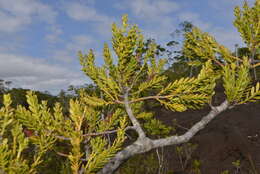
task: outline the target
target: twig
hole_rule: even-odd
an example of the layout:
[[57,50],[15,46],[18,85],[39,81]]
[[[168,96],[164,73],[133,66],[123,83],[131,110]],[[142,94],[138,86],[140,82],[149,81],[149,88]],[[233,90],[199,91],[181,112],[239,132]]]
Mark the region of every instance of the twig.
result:
[[190,129],[188,128],[187,128],[176,123],[174,123],[174,125],[183,129],[188,130]]
[[[101,132],[93,133],[89,133],[81,135],[84,137],[93,136],[95,136],[110,134],[115,133],[119,130],[111,130],[109,131]],[[71,138],[66,137],[58,135],[55,135],[56,138],[63,140],[71,140]],[[129,126],[125,128],[125,131],[132,129],[134,130],[136,129],[132,126]]]
[[[83,137],[90,136],[95,136],[109,134],[115,133],[119,130],[112,130],[103,132],[93,133],[83,134]],[[125,131],[132,129],[134,130],[136,129],[132,126],[129,126],[125,128]]]
[[[69,155],[61,152],[55,151],[56,153],[57,154],[61,156],[66,157],[67,157],[68,159]],[[79,160],[84,161],[86,162],[87,160],[82,158]]]

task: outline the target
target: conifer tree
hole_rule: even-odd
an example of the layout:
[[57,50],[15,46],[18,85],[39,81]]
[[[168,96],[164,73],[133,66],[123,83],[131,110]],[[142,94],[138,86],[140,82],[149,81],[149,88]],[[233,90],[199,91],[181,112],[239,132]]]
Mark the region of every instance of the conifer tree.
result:
[[[47,102],[39,102],[36,96],[30,91],[27,96],[28,109],[22,106],[12,109],[10,95],[4,95],[4,106],[0,110],[0,173],[41,173],[40,167],[44,162],[47,152],[53,151],[66,158],[61,173],[86,174],[111,174],[125,161],[132,156],[146,152],[159,147],[181,144],[187,142],[217,116],[226,110],[245,103],[254,102],[260,99],[260,83],[253,85],[251,81],[250,71],[253,67],[250,61],[250,57],[244,57],[240,59],[234,56],[229,49],[217,43],[215,39],[208,34],[196,28],[187,33],[184,47],[184,51],[187,56],[197,55],[202,59],[198,62],[203,66],[197,77],[184,77],[169,83],[163,74],[166,61],[157,57],[156,43],[150,43],[147,50],[144,44],[144,38],[137,26],[128,24],[127,16],[122,17],[122,26],[112,25],[112,47],[117,57],[113,57],[112,51],[109,44],[105,44],[103,52],[104,65],[98,67],[95,63],[96,58],[92,49],[86,55],[79,53],[80,62],[84,73],[89,77],[102,93],[102,97],[93,93],[88,94],[82,91],[79,98],[70,100],[69,115],[63,115],[61,106],[57,103],[54,108],[47,108]],[[207,105],[211,106],[211,111],[182,135],[169,135],[163,138],[153,139],[148,136],[153,133],[157,134],[162,130],[168,132],[168,127],[164,125],[150,113],[143,110],[144,102],[148,100],[154,100],[172,111],[181,112],[191,109],[199,109]],[[213,106],[211,101],[215,93],[216,82],[220,80],[225,90],[226,99],[219,106]],[[125,145],[126,140],[125,133],[128,130],[136,131],[137,139],[132,143]],[[58,148],[59,143],[69,144],[65,152]],[[256,37],[250,37],[250,43],[259,43],[258,31]],[[259,11],[259,0],[256,0],[254,7]],[[24,130],[30,130],[31,134],[24,134]],[[254,30],[259,30],[259,20],[257,26]],[[110,133],[113,137],[107,138]]]

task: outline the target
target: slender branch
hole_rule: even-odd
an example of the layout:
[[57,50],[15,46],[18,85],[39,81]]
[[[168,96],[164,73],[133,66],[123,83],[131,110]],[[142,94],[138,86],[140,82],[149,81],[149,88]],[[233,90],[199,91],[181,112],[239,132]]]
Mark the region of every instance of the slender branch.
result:
[[142,128],[139,122],[135,117],[129,103],[128,96],[128,91],[127,89],[124,95],[124,102],[125,108],[130,120],[131,120],[132,124],[133,124],[134,128],[138,134],[139,138],[144,138],[146,137],[145,133]]
[[174,124],[174,125],[185,130],[189,130],[189,129],[179,124],[175,123]]
[[[83,137],[90,136],[95,136],[109,134],[115,133],[119,130],[112,130],[108,131],[102,132],[93,133],[83,134]],[[134,130],[136,129],[132,126],[129,126],[125,128],[125,131],[132,129]]]
[[255,67],[260,66],[260,63],[255,63],[257,64],[252,65],[252,68],[257,68]]
[[231,54],[231,57],[240,62],[243,62],[243,60],[242,60],[236,56],[232,56]]
[[[119,130],[111,130],[107,131],[94,133],[83,134],[83,137],[94,136],[96,136],[115,133]],[[56,135],[55,137],[61,140],[70,140],[72,139],[67,137]],[[131,130],[135,130],[135,127],[133,126],[129,126],[124,129],[125,131],[129,130],[133,129]]]
[[173,136],[165,138],[154,140],[153,141],[155,148],[158,147],[167,146],[169,145],[180,144],[188,142],[195,134],[201,130],[212,120],[218,115],[222,112],[228,109],[229,105],[226,99],[221,105],[216,107],[212,107],[211,111],[198,122],[194,125],[184,134],[180,136]]
[[60,155],[58,156],[69,157],[69,155],[61,152],[56,151],[56,154]]
[[211,59],[220,66],[223,67],[225,65],[221,63],[221,62],[214,58],[215,59]]
[[[68,159],[69,155],[70,154],[67,154],[60,152],[56,151],[56,154],[60,156],[67,157]],[[86,159],[82,158],[79,160],[84,161],[88,161]]]
[[123,104],[125,103],[119,100],[114,100],[115,103],[119,104]]
[[156,95],[154,96],[142,97],[131,101],[128,103],[133,103],[146,100],[153,99],[162,99],[169,98],[177,95],[170,95],[162,96]]
[[[182,95],[183,95],[187,94],[184,92],[182,94],[178,94],[177,96],[177,94],[173,94],[161,96],[159,92],[157,95],[144,97],[139,98],[129,101],[129,103],[133,103],[142,101],[152,99],[157,99],[155,100],[160,99],[165,99],[173,97],[178,97]],[[188,94],[188,92],[186,93]]]
[[61,140],[65,140],[70,141],[72,139],[70,138],[58,135],[55,135],[55,137]]

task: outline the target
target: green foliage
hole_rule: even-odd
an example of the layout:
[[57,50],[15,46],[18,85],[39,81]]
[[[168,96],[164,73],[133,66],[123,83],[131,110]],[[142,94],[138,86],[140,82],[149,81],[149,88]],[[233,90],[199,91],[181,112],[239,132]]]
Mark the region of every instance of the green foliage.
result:
[[210,102],[212,95],[214,95],[215,81],[219,78],[217,74],[215,74],[212,68],[212,66],[211,61],[207,61],[209,62],[206,62],[197,78],[189,77],[180,79],[168,84],[166,87],[159,92],[159,95],[165,94],[169,94],[164,97],[158,97],[157,100],[168,108],[174,111],[179,111],[179,112],[187,110],[189,108],[194,109],[202,107],[205,103]]
[[[12,101],[12,107],[18,107],[16,106],[21,105],[27,107],[28,107],[28,105],[26,97],[27,92],[31,90],[28,89],[16,88],[6,90],[2,95],[0,92],[0,106],[4,105],[3,104],[3,99],[2,101],[3,95],[7,93],[11,95]],[[54,96],[50,94],[46,91],[46,92],[35,91],[35,93],[40,101],[46,100],[48,101],[47,105],[49,106],[47,107],[52,107],[55,103],[56,102],[58,101],[58,97]]]
[[[240,104],[248,102],[253,102],[259,99],[259,84],[257,83],[255,87],[252,84],[250,70],[258,65],[251,66],[252,64],[251,57],[237,55],[238,57],[234,56],[226,47],[217,43],[216,40],[207,33],[204,33],[197,28],[194,27],[191,32],[186,33],[186,39],[184,43],[183,51],[186,56],[191,58],[190,65],[200,65],[209,60],[213,62],[215,72],[221,74],[222,74],[223,84],[228,101],[232,104]],[[236,6],[235,13],[236,18],[234,22],[235,26],[237,27],[243,38],[248,44],[248,47],[251,52],[250,55],[255,54],[253,48],[259,48],[259,32],[258,32],[260,24],[259,23],[259,0],[256,0],[255,5],[251,8],[245,3],[242,11]]]
[[[114,24],[112,28],[113,36],[112,44],[115,52],[118,58],[117,65],[113,63],[113,59],[110,53],[111,52],[106,44],[103,52],[105,65],[103,67],[99,67],[95,66],[94,62],[95,58],[91,49],[88,55],[79,54],[81,63],[83,67],[83,71],[92,79],[101,90],[104,94],[104,101],[109,100],[115,103],[125,91],[125,88],[130,88],[134,90],[134,95],[139,96],[143,92],[149,88],[154,88],[159,87],[160,82],[164,81],[166,77],[159,76],[165,62],[164,60],[156,61],[155,57],[156,45],[153,43],[150,44],[147,51],[144,53],[141,51],[145,48],[143,38],[139,30],[136,25],[130,26],[127,23],[127,18],[123,16],[123,27],[121,28]],[[105,101],[104,104],[108,104]]]
[[169,135],[170,131],[174,129],[173,128],[165,125],[159,120],[157,119],[152,118],[154,119],[151,119],[147,122],[144,124],[144,127],[150,135],[165,136]]
[[175,147],[175,150],[178,156],[178,158],[179,160],[183,171],[186,170],[187,167],[189,163],[192,158],[192,153],[196,150],[197,146],[196,144],[188,143],[181,145]]
[[[156,174],[158,173],[159,165],[158,160],[156,156],[155,152],[150,152],[152,153],[137,155],[131,158],[121,167],[119,169],[116,173],[117,174],[141,174],[147,173],[152,174]],[[136,167],[137,166],[139,167]]]
[[230,50],[224,46],[219,44],[214,38],[207,33],[203,32],[199,29],[195,27],[194,27],[192,31],[187,33],[186,34],[183,48],[183,52],[185,56],[189,57],[191,61],[188,63],[193,66],[197,66],[202,65],[205,61],[210,60],[212,60],[216,65],[221,66],[225,63],[229,63],[235,61],[237,58],[233,56]]
[[252,86],[250,82],[250,73],[249,75],[250,66],[248,60],[249,59],[244,59],[242,64],[237,66],[235,63],[230,63],[232,64],[226,65],[223,69],[223,80],[225,91],[225,93],[229,102],[235,104],[240,104],[248,102],[254,102],[260,99],[260,97],[259,82],[256,83],[256,86]]
[[0,170],[2,174],[6,172],[11,174],[20,173],[36,173],[37,167],[40,163],[41,158],[41,154],[37,152],[34,154],[33,158],[38,160],[36,161],[30,161],[24,157],[23,153],[25,149],[29,147],[29,139],[24,135],[22,126],[16,119],[14,109],[11,108],[11,99],[10,95],[4,95],[4,106],[0,110],[0,131],[1,129],[0,140],[1,144],[0,149],[1,154],[0,161]]
[[198,160],[193,160],[192,167],[192,173],[197,174],[201,174],[201,169],[200,171],[201,166],[201,162]]
[[229,172],[230,171],[226,170],[222,172],[220,173],[222,174],[229,174]]
[[259,49],[260,45],[260,1],[258,0],[256,0],[254,5],[253,7],[249,7],[248,2],[247,4],[246,0],[243,6],[243,9],[240,9],[240,7],[236,7],[234,10],[235,17],[236,17],[234,21],[234,26],[236,27],[245,43],[247,44],[247,47],[251,50],[249,51],[254,51],[255,49]]
[[[125,132],[124,130],[126,126],[126,119],[122,119],[120,122],[120,124],[121,128],[118,129],[117,134],[117,138],[113,143],[112,145],[109,145],[106,140],[99,137],[91,140],[92,153],[90,155],[86,166],[86,173],[90,173],[96,171],[101,168],[108,162],[110,158],[114,156],[116,152],[120,150],[123,143],[125,139]],[[108,147],[110,148],[105,148]]]
[[146,53],[139,52],[144,49],[142,36],[136,26],[129,26],[127,23],[127,18],[123,16],[123,26],[121,29],[114,25],[113,26],[113,47],[118,58],[117,65],[113,64],[113,63],[108,46],[106,45],[104,50],[104,54],[105,67],[98,67],[94,65],[95,58],[92,51],[90,50],[89,54],[85,55],[80,54],[80,59],[83,66],[83,70],[98,86],[105,95],[103,100],[101,100],[94,97],[88,97],[88,103],[95,101],[100,101],[95,103],[99,105],[115,104],[120,103],[119,98],[124,94],[126,90],[129,90],[131,94],[131,103],[137,101],[146,100],[140,96],[154,89],[160,92],[152,98],[157,100],[162,104],[171,109],[177,111],[184,111],[189,108],[198,108],[207,103],[213,93],[214,86],[216,78],[214,75],[210,76],[207,74],[214,74],[211,66],[211,62],[206,63],[198,78],[183,79],[169,84],[165,89],[162,84],[166,81],[166,76],[162,75],[165,60],[163,59],[156,60],[156,45],[152,43]]
[[[69,119],[62,114],[62,109],[58,103],[54,107],[52,113],[47,106],[47,102],[44,101],[40,104],[35,94],[29,92],[27,96],[27,101],[29,105],[29,110],[22,106],[18,106],[16,110],[11,108],[11,100],[10,95],[4,95],[5,107],[1,108],[0,112],[1,118],[1,143],[0,150],[3,152],[0,161],[2,170],[9,173],[35,173],[41,164],[46,153],[53,149],[56,142],[59,141],[68,141],[71,146],[70,152],[67,156],[69,160],[72,173],[78,173],[82,165],[81,158],[89,159],[85,165],[86,173],[91,173],[97,170],[109,160],[120,148],[125,139],[124,134],[124,130],[126,126],[126,119],[116,120],[110,120],[111,124],[103,124],[108,120],[100,120],[99,112],[92,108],[88,108],[84,101],[76,100],[70,100],[70,112]],[[85,135],[89,133],[101,133],[118,126],[117,137],[113,143],[114,144],[109,145],[106,138],[98,137],[86,140]],[[26,127],[26,129],[33,131],[35,134],[29,137],[25,137],[22,127]],[[89,146],[90,151],[88,156],[84,155],[82,147],[83,142],[85,146]],[[35,150],[31,152],[33,156],[27,160],[28,155],[27,152],[30,149],[29,144],[31,144]],[[89,127],[83,127],[88,122],[93,124]],[[118,113],[113,114],[117,115]]]

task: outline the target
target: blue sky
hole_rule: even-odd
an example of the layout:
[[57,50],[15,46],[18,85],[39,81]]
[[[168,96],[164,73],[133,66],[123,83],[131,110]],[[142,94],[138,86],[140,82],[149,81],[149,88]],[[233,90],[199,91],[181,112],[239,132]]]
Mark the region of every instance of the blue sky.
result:
[[[70,85],[80,85],[89,82],[89,79],[81,72],[79,63],[77,53],[80,50],[86,53],[90,48],[94,49],[99,63],[101,63],[102,47],[105,42],[109,42],[111,37],[110,31],[112,22],[120,23],[120,19],[123,14],[128,14],[130,23],[136,23],[141,29],[144,35],[148,38],[154,38],[159,44],[164,44],[172,39],[170,35],[178,26],[179,23],[185,20],[190,21],[204,31],[208,32],[214,36],[220,43],[225,45],[231,49],[234,49],[234,44],[243,44],[236,29],[232,26],[233,16],[233,10],[236,5],[242,6],[243,0],[133,0],[0,0],[0,79],[9,80],[13,81],[13,87],[20,87],[43,91],[47,90],[54,94],[58,93],[61,89],[65,89]],[[254,0],[249,0],[250,4]]]

